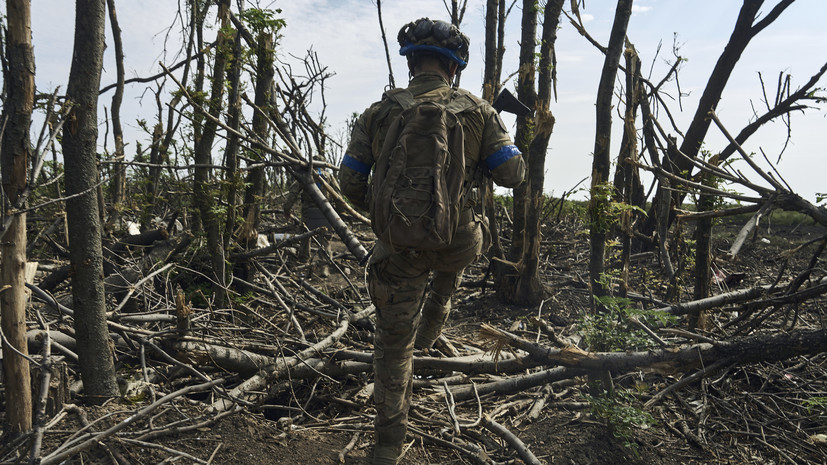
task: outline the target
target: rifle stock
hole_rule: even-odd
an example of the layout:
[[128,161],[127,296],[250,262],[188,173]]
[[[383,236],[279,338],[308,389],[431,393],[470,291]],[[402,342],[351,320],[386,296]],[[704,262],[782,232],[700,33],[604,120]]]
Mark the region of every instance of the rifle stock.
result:
[[501,91],[493,101],[492,106],[498,113],[504,111],[520,116],[526,116],[532,113],[531,109],[524,104],[519,100],[507,89],[502,89]]

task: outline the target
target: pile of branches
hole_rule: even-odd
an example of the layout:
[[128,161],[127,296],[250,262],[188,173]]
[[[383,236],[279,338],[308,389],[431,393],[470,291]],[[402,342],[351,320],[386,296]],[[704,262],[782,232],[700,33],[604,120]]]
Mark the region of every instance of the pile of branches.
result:
[[[111,250],[134,250],[108,281],[112,304],[108,317],[125,404],[93,421],[71,399],[83,391],[76,372],[71,310],[61,297],[61,287],[50,284],[61,268],[52,265],[40,285],[30,285],[40,326],[29,333],[30,349],[41,374],[37,428],[0,448],[0,463],[12,463],[27,457],[43,464],[60,463],[79,454],[118,454],[119,448],[147,447],[204,464],[211,460],[163,445],[162,438],[210,426],[224,417],[244,410],[278,412],[278,426],[294,430],[306,428],[352,432],[352,441],[340,452],[343,459],[357,444],[368,442],[372,424],[372,365],[373,309],[366,292],[358,259],[347,253],[327,257],[334,276],[321,280],[313,274],[313,264],[297,262],[295,245],[322,232],[318,230],[290,237],[246,257],[257,271],[254,283],[235,278],[232,308],[216,308],[181,289],[183,276],[199,275],[191,266],[198,261],[188,235],[157,235],[136,253],[137,236],[111,246]],[[827,333],[810,312],[803,312],[795,329],[707,334],[635,320],[657,345],[619,352],[592,352],[574,337],[574,326],[556,326],[536,316],[509,328],[482,324],[474,336],[441,336],[437,352],[415,354],[415,404],[411,413],[411,436],[457,454],[474,463],[500,463],[518,458],[526,463],[543,463],[513,429],[553,409],[577,410],[590,409],[588,380],[608,376],[619,390],[632,379],[643,379],[654,388],[639,396],[642,408],[657,414],[665,427],[717,460],[725,458],[749,459],[726,445],[744,441],[765,446],[770,457],[787,457],[792,449],[813,463],[825,460],[824,447],[817,445],[824,435],[823,408]],[[704,300],[664,306],[653,311],[679,316],[698,309],[716,310],[742,328],[755,320],[766,321],[766,309],[800,304],[827,291],[827,278],[796,283],[795,293],[779,283],[726,292]],[[71,413],[82,417],[83,428],[70,435],[56,427]],[[54,293],[42,288],[44,281]]]

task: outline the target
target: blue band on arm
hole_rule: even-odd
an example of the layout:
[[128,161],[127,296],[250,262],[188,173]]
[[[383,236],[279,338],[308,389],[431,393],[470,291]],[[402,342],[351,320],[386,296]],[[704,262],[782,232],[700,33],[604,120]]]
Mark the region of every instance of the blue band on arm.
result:
[[362,162],[346,154],[345,154],[342,161],[342,165],[351,169],[357,172],[365,175],[369,175],[371,171],[371,165]]
[[521,154],[518,148],[514,145],[505,145],[485,159],[485,163],[489,170],[493,170],[495,169],[510,159]]

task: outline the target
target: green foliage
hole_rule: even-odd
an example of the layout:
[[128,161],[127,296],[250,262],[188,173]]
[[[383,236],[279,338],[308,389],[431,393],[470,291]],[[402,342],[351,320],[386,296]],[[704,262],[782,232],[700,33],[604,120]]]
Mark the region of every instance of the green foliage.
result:
[[773,225],[785,225],[792,226],[801,224],[804,225],[810,225],[815,224],[815,220],[811,217],[803,213],[795,211],[773,210],[769,216],[769,222]]
[[233,293],[232,298],[233,302],[237,305],[242,305],[246,304],[256,298],[256,295],[251,291],[241,294]]
[[615,390],[612,394],[604,390],[602,394],[595,396],[585,395],[590,405],[590,410],[593,416],[603,421],[612,432],[613,436],[624,442],[624,446],[632,450],[634,454],[638,455],[638,445],[634,438],[634,430],[639,429],[646,429],[658,424],[651,414],[636,406],[638,402],[633,393],[627,390]]
[[249,8],[240,13],[240,17],[243,22],[249,26],[254,33],[267,32],[278,33],[282,28],[286,26],[286,21],[282,18],[278,18],[273,14],[282,14],[280,9],[273,10],[267,9]]
[[[639,309],[630,299],[608,295],[600,297],[594,296],[597,303],[606,310],[586,315],[580,319],[577,327],[590,351],[613,351],[636,350],[653,346],[657,343],[650,335],[633,322],[635,320],[645,325],[661,325],[675,323],[678,319],[674,315],[650,309]],[[610,273],[603,273],[599,282],[606,289],[612,289],[614,282],[618,277]]]
[[819,397],[814,397],[807,399],[802,402],[803,405],[807,410],[809,414],[815,413],[823,417],[827,414],[827,396],[821,396]]
[[506,196],[502,195],[494,195],[494,200],[495,206],[499,206],[509,211],[513,208],[513,196],[509,195]]
[[637,212],[646,215],[645,211],[639,207],[622,202],[615,201],[616,191],[613,184],[609,183],[603,183],[592,187],[590,191],[590,199],[588,207],[590,222],[590,229],[596,232],[608,232],[615,223],[626,213]]

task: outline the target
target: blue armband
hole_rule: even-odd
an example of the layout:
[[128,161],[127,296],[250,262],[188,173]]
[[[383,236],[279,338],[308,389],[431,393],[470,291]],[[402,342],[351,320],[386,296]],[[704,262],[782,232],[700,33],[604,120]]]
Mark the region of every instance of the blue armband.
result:
[[513,157],[521,155],[521,153],[515,145],[506,145],[487,157],[484,161],[488,169],[492,171]]
[[345,154],[342,161],[342,165],[351,169],[361,174],[369,175],[371,171],[371,165],[362,162],[352,157],[347,154]]

